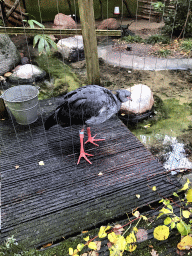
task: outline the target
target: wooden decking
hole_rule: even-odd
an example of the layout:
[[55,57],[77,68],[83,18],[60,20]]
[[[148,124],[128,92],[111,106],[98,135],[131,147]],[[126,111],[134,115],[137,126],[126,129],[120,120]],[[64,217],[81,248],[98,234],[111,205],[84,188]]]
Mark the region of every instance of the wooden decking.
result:
[[[13,233],[17,240],[21,241],[30,246],[37,246],[95,226],[105,221],[118,217],[135,208],[158,200],[159,196],[147,186],[156,186],[161,196],[170,196],[177,188],[177,183],[165,174],[164,168],[118,118],[113,118],[101,125],[92,128],[93,134],[98,132],[98,137],[106,140],[99,142],[100,146],[86,145],[86,152],[94,154],[90,159],[93,164],[88,164],[83,158],[78,166],[76,164],[79,154],[79,126],[63,128],[56,125],[46,132],[43,127],[42,116],[55,107],[48,101],[42,103],[41,114],[37,122],[29,126],[20,126],[12,119],[0,121],[0,128],[2,187],[2,218],[1,237],[3,241]],[[44,165],[39,165],[40,161],[44,161]],[[142,195],[138,200],[136,194]]]

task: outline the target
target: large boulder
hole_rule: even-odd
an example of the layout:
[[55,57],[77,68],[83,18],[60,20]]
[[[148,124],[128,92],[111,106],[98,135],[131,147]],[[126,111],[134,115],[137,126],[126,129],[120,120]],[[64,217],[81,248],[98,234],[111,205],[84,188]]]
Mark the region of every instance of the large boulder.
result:
[[55,17],[54,22],[54,26],[55,24],[54,28],[63,29],[76,29],[77,27],[76,23],[75,22],[72,17],[69,16],[62,13],[58,13]]
[[21,65],[16,67],[13,72],[12,75],[9,76],[8,79],[10,83],[19,84],[31,84],[36,81],[42,80],[46,76],[46,72],[38,67],[34,65],[30,64],[24,64],[26,65]]
[[131,92],[131,97],[132,101],[128,101],[123,103],[122,104],[120,112],[127,115],[131,115],[142,114],[146,112],[151,110],[153,106],[154,102],[153,94],[151,90],[147,85],[141,84],[137,84],[126,90],[132,91]]
[[120,26],[119,22],[114,18],[108,18],[110,19],[106,19],[101,22],[97,27],[97,29],[102,30],[108,30],[106,29],[111,30],[117,30]]
[[4,34],[0,34],[0,75],[2,75],[11,70],[20,62],[20,55],[16,47],[8,35]]
[[59,41],[57,44],[57,48],[58,50],[62,55],[64,59],[70,62],[75,62],[84,59],[84,50],[83,37],[81,36],[73,36],[75,37],[70,37],[59,40]]

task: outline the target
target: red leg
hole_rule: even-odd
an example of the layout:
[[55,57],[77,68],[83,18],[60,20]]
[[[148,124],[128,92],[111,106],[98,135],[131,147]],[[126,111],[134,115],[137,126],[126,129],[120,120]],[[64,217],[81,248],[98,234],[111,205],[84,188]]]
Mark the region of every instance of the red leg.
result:
[[89,142],[97,146],[100,146],[97,144],[93,142],[95,141],[103,141],[106,139],[95,139],[95,138],[97,134],[92,137],[91,134],[90,127],[87,127],[88,139],[85,143],[85,145],[88,141]]
[[90,156],[94,156],[91,154],[85,153],[83,144],[84,134],[84,129],[82,129],[79,136],[80,136],[80,142],[81,146],[80,150],[80,154],[77,164],[79,164],[80,160],[82,157],[86,159],[85,160],[91,164],[92,164],[86,156],[86,155]]

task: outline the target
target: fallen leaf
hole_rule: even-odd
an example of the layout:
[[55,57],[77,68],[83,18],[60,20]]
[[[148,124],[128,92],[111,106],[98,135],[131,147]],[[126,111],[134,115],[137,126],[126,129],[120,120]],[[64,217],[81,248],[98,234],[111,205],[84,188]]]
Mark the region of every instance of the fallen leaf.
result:
[[41,161],[40,160],[39,165],[43,166],[45,164],[43,163],[45,162]]
[[156,252],[158,251],[155,251],[153,248],[151,252],[150,252],[152,256],[158,256],[160,255]]
[[190,250],[192,247],[192,239],[191,235],[186,235],[188,236],[184,236],[181,240],[179,244],[178,242],[177,248],[180,250]]
[[101,241],[95,241],[95,243],[97,247],[97,250],[98,252],[101,248]]
[[4,74],[4,77],[8,77],[12,75],[12,73],[10,72],[8,72]]
[[19,167],[19,165],[17,165],[16,164],[15,169],[18,169]]
[[88,233],[88,231],[82,231],[83,235],[85,233]]
[[49,243],[44,245],[43,244],[42,248],[46,248],[51,246],[52,244],[53,243]]
[[124,228],[119,224],[118,224],[114,226],[113,230],[116,235],[121,235],[124,230]]
[[139,200],[140,196],[139,193],[138,195],[137,193],[136,196]]
[[103,174],[104,173],[100,172],[99,171],[98,176],[102,176]]
[[136,234],[137,242],[142,242],[148,239],[148,234],[147,230],[143,229],[138,229],[137,233]]

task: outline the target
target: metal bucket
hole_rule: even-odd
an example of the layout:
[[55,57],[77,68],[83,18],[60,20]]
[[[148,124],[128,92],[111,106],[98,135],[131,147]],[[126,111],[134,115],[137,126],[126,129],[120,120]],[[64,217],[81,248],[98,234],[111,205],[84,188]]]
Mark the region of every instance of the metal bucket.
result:
[[15,86],[5,91],[1,96],[4,100],[5,104],[8,108],[15,118],[18,124],[25,125],[30,124],[36,121],[38,117],[37,113],[38,105],[38,94],[39,92],[37,88],[33,86],[29,85],[18,85],[20,86]]

